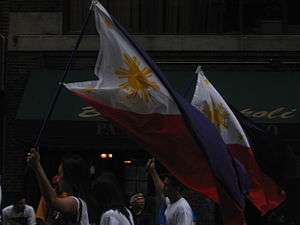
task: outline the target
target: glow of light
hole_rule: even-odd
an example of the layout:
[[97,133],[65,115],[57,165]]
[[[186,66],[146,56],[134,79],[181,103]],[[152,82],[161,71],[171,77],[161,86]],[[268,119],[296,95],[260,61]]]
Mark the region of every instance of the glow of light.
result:
[[107,154],[105,153],[101,153],[100,156],[102,159],[106,159],[107,158]]
[[123,163],[126,164],[132,164],[132,161],[130,160],[124,160]]
[[109,153],[111,154],[108,154],[108,158],[113,158],[113,154]]

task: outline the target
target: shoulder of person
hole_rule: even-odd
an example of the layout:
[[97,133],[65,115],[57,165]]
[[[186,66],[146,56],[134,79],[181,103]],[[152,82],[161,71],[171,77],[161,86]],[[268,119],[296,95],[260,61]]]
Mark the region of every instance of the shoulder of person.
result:
[[182,197],[179,201],[182,203],[180,204],[189,205],[190,206],[189,202],[187,201],[188,200]]
[[25,206],[25,210],[33,210],[35,209],[31,206],[26,204]]
[[106,211],[102,214],[101,219],[101,221],[106,221],[108,219],[116,219],[116,218],[118,215],[116,210],[113,210],[111,209]]
[[178,205],[177,204],[177,208],[178,208],[183,211],[187,211],[192,213],[192,211],[191,207],[187,201],[183,198],[178,201],[180,201]]
[[11,205],[8,206],[2,209],[2,213],[6,213],[12,210],[13,206]]
[[119,214],[120,213],[116,210],[110,209],[106,211],[102,214],[102,217],[107,216],[114,216]]
[[62,198],[58,198],[61,200],[70,202],[74,203],[79,204],[80,200],[81,202],[83,201],[79,198],[74,196],[69,196]]

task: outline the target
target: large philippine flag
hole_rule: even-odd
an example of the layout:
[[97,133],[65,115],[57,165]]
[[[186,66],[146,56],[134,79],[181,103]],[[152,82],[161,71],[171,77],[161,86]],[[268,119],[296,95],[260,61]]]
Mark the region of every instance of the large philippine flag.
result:
[[243,210],[245,203],[244,195],[247,191],[247,176],[241,165],[229,154],[227,147],[215,126],[200,112],[172,89],[159,69],[146,53],[139,48],[99,2],[94,2],[94,7],[96,27],[100,36],[100,48],[94,74],[99,78],[93,81],[65,84],[65,86],[75,94],[83,99],[97,110],[105,117],[121,128],[125,130],[148,151],[152,154],[176,177],[189,188],[202,193],[220,205],[224,224],[229,225],[244,225]]
[[216,127],[219,131],[223,139],[231,153],[237,160],[244,165],[251,179],[250,188],[247,198],[256,206],[263,216],[265,214],[270,210],[275,208],[281,204],[285,199],[285,194],[274,181],[263,173],[257,163],[253,152],[245,134],[239,122],[223,98],[208,80],[199,66],[196,72],[198,75],[195,92],[192,100],[192,104],[203,113],[207,116],[207,117]]

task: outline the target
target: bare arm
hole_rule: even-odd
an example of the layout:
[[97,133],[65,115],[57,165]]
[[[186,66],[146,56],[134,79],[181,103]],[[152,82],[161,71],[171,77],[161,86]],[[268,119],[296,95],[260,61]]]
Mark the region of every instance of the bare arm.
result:
[[62,198],[58,198],[56,193],[54,189],[52,187],[50,183],[40,162],[40,156],[38,152],[34,149],[31,149],[30,153],[28,153],[27,160],[28,165],[34,170],[39,186],[41,192],[47,203],[57,210],[60,211],[73,214],[76,214],[77,210],[77,204],[76,200],[70,197]]
[[155,165],[155,159],[153,158],[148,161],[147,166],[150,176],[151,176],[154,183],[155,188],[156,192],[158,195],[162,195],[163,193],[164,184],[160,178],[156,170]]

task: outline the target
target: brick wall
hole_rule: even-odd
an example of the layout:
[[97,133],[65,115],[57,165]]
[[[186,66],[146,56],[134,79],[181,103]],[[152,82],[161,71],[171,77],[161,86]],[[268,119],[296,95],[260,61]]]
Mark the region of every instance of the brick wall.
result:
[[0,34],[5,35],[6,37],[8,30],[9,18],[8,13],[9,15],[9,5],[8,0],[1,0],[0,3]]
[[13,12],[58,12],[62,11],[63,7],[63,1],[65,0],[11,0],[10,3],[10,11]]

